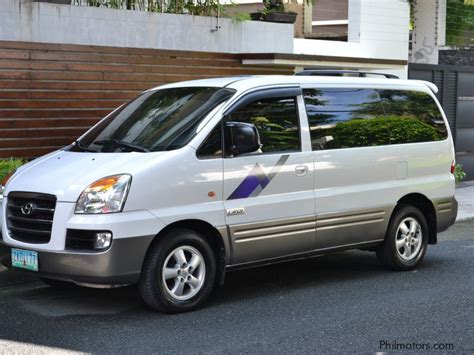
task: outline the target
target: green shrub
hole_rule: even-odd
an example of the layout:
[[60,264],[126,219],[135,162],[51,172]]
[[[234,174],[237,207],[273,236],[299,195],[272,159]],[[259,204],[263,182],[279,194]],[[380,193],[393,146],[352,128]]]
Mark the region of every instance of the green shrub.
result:
[[465,179],[467,175],[463,170],[463,168],[461,164],[456,164],[454,174],[455,180],[457,183],[460,182]]
[[0,185],[2,185],[5,179],[15,172],[16,169],[25,163],[26,162],[22,159],[16,158],[11,158],[7,159],[0,159]]

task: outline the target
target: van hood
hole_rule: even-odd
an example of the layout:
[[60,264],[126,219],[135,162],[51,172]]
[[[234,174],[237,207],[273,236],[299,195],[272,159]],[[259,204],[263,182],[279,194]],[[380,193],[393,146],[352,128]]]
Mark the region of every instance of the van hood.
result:
[[133,176],[150,165],[155,163],[170,152],[141,153],[137,152],[123,153],[99,153],[56,151],[33,161],[19,168],[6,185],[4,192],[5,197],[11,191],[34,192],[52,194],[57,197],[57,201],[66,202],[76,202],[79,196],[88,185],[104,177],[119,174],[129,174]]

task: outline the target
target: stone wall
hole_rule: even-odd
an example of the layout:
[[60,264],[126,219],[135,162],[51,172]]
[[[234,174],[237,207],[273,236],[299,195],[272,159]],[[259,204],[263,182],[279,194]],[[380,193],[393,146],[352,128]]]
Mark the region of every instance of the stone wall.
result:
[[442,49],[439,52],[439,64],[450,65],[474,66],[474,46],[469,47],[461,47],[457,48],[457,47]]

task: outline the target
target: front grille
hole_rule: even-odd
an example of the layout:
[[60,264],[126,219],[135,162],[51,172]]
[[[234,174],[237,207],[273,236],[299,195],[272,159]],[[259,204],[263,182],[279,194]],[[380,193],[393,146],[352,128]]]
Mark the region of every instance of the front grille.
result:
[[8,194],[7,203],[7,225],[9,232],[11,238],[22,242],[36,244],[45,244],[50,242],[54,214],[56,203],[56,197],[53,195],[36,193],[22,192],[12,192]]

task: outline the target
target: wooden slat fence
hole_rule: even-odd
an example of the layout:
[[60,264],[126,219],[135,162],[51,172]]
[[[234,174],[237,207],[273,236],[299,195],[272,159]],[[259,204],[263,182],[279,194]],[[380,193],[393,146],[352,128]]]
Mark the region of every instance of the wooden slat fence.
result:
[[45,154],[71,142],[102,117],[124,102],[136,96],[139,92],[161,84],[179,81],[213,77],[249,74],[291,74],[293,69],[287,68],[248,66],[242,65],[239,54],[124,48],[99,46],[52,44],[0,41],[0,158],[9,157],[20,157],[31,158]]

